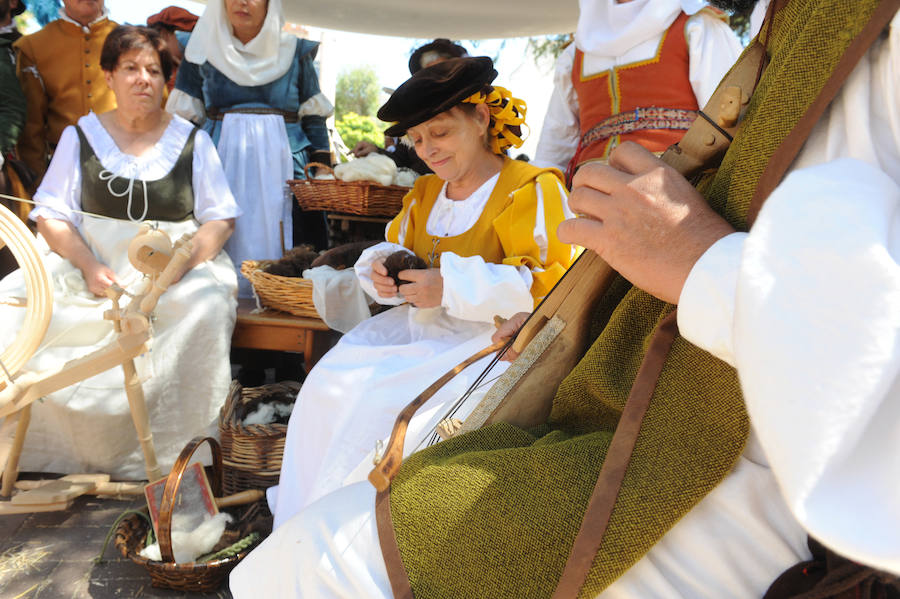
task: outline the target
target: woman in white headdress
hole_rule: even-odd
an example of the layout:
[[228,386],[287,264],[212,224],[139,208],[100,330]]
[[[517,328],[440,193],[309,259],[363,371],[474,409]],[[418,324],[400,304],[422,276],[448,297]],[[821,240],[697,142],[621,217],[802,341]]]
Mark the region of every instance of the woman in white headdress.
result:
[[573,43],[564,50],[556,63],[555,84],[534,159],[539,166],[554,166],[566,171],[569,180],[580,165],[593,160],[605,160],[614,147],[627,140],[634,141],[658,153],[680,139],[712,94],[721,78],[734,62],[741,51],[741,45],[729,26],[726,14],[700,0],[579,0],[580,13]]
[[[285,184],[287,179],[303,177],[306,164],[318,153],[317,161],[330,161],[327,131],[324,120],[333,110],[332,104],[320,91],[313,62],[318,49],[318,43],[300,39],[283,31],[284,21],[280,0],[215,0],[210,2],[190,37],[173,91],[166,106],[167,110],[200,124],[216,143],[230,186],[243,212],[226,249],[237,268],[244,259],[276,259],[281,257],[285,244],[307,242],[323,250],[328,240],[323,212],[292,212],[293,202]],[[250,297],[250,283],[241,278],[240,295]]]

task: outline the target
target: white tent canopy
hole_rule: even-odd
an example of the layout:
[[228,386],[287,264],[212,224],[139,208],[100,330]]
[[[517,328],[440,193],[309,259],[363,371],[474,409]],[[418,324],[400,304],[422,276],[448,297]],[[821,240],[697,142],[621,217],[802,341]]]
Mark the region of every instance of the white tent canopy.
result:
[[455,39],[479,39],[530,36],[574,31],[578,14],[577,0],[421,0],[283,0],[285,16],[288,21],[316,27],[363,33],[425,39],[440,37]]

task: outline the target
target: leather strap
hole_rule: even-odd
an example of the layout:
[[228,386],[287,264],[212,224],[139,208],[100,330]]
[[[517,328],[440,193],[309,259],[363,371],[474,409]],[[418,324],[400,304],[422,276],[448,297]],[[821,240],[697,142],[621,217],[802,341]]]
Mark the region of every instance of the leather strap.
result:
[[673,311],[659,324],[633,384],[587,507],[586,511],[563,572],[552,599],[565,599],[578,596],[599,549],[635,446],[644,416],[650,404],[656,385],[677,332],[677,311]]
[[792,130],[773,153],[757,185],[748,210],[748,224],[753,224],[764,202],[782,180],[814,127],[839,91],[847,78],[874,42],[889,24],[894,15],[900,7],[900,0],[882,0],[863,29],[850,44],[835,68],[822,90]]
[[396,539],[390,507],[390,486],[385,491],[381,491],[376,494],[375,511],[380,548],[385,563],[386,569],[391,586],[392,594],[395,599],[415,599],[411,587],[408,574],[403,564],[402,559]]

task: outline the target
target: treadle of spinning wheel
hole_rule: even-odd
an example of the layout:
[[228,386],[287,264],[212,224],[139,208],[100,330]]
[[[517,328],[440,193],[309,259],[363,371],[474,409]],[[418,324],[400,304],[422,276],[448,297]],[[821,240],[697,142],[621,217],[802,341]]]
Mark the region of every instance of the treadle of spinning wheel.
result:
[[6,501],[0,502],[0,516],[5,515],[58,511],[68,510],[72,505],[72,500],[55,503],[45,504],[16,504]]
[[69,476],[56,480],[50,481],[36,488],[12,496],[11,503],[17,505],[38,505],[57,504],[70,501],[76,497],[94,491],[98,483],[110,480],[108,475],[99,475],[78,474]]

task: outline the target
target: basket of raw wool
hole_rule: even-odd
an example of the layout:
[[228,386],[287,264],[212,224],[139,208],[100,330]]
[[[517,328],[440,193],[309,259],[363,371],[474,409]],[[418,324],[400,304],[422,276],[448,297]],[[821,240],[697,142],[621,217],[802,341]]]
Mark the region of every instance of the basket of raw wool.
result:
[[227,495],[250,489],[264,489],[278,484],[290,412],[301,385],[293,380],[249,388],[244,388],[235,380],[231,386],[228,397],[220,412],[218,425],[223,454],[224,478],[223,487]]
[[[147,508],[124,514],[115,528],[115,544],[123,556],[146,569],[150,575],[153,586],[187,592],[211,592],[219,588],[230,572],[271,530],[271,518],[263,507],[264,501],[260,492],[249,492],[242,494],[253,497],[223,497],[222,476],[222,455],[218,443],[210,437],[196,437],[184,448],[167,478],[159,507],[156,530],[153,529]],[[209,443],[213,459],[212,472],[209,487],[217,504],[229,515],[209,519],[189,533],[172,530],[173,511],[183,509],[183,494],[179,494],[179,487],[191,477],[185,474],[195,470],[187,466],[195,450],[204,443]],[[253,501],[248,505],[229,507],[246,501]],[[197,547],[205,537],[205,544],[201,550]],[[217,519],[220,527],[224,525],[224,531],[215,528]],[[174,520],[185,517],[180,511]]]
[[250,281],[261,305],[267,307],[303,317],[319,318],[313,302],[313,283],[309,280],[302,278],[302,272],[310,267],[313,260],[319,255],[309,246],[300,246],[289,251],[280,260],[245,260],[241,266],[241,274]]
[[[358,163],[378,163],[378,159],[386,160],[390,165],[385,169],[393,169],[396,174],[396,167],[390,158],[377,154],[371,154],[364,158],[337,166],[334,171],[326,165],[312,162],[306,166],[306,179],[298,179],[287,181],[300,207],[304,210],[318,210],[346,214],[377,217],[394,217],[400,212],[403,197],[411,190],[408,186],[393,184],[394,174],[389,174],[381,180],[373,179],[343,180],[340,169]],[[317,169],[317,177],[330,173],[335,173],[336,179],[312,178],[308,170],[313,167]]]

